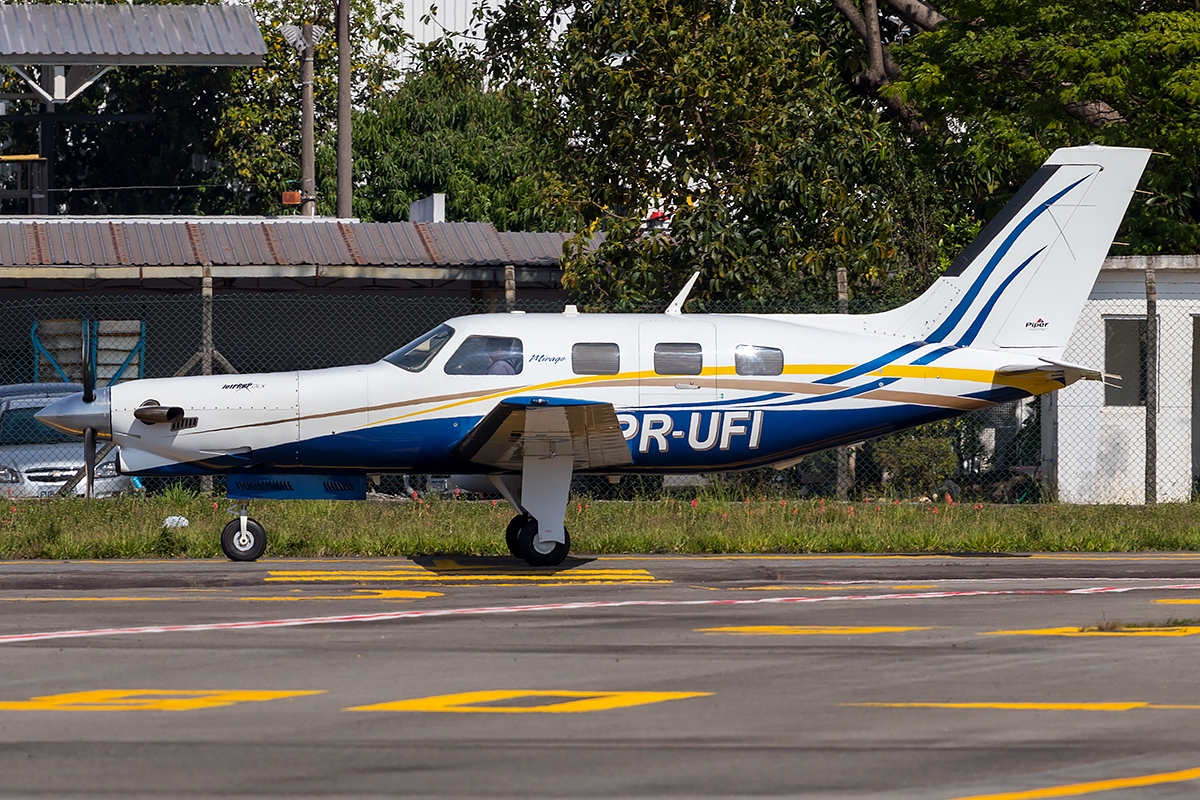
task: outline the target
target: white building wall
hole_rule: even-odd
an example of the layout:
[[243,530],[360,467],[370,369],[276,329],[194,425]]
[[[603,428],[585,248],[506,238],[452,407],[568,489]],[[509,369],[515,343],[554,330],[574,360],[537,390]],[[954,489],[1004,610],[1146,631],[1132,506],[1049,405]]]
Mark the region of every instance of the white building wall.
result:
[[[1148,260],[1155,269],[1158,299],[1159,340],[1156,495],[1159,502],[1185,502],[1191,499],[1193,480],[1192,438],[1193,416],[1191,395],[1193,348],[1193,316],[1200,316],[1200,260],[1193,257],[1160,257],[1149,259],[1109,259],[1101,272],[1064,353],[1064,360],[1103,369],[1105,362],[1105,318],[1146,316],[1145,269]],[[1097,382],[1079,382],[1057,393],[1057,494],[1062,501],[1077,503],[1143,503],[1145,495],[1145,408],[1140,406],[1104,406],[1104,387]],[[1137,375],[1123,376],[1125,382],[1139,380]]]

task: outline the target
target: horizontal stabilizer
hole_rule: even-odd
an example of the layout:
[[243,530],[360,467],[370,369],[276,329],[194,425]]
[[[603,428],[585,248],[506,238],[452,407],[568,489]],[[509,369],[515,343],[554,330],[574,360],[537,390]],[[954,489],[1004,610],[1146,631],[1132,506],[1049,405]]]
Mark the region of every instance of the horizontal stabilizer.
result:
[[1041,364],[1036,365],[1026,364],[1009,365],[996,370],[997,374],[1009,376],[1026,375],[1037,373],[1054,375],[1059,373],[1065,386],[1079,380],[1093,380],[1108,383],[1108,378],[1119,378],[1120,376],[1109,375],[1099,370],[1076,364],[1040,358]]
[[526,455],[546,458],[567,457],[572,458],[574,470],[590,470],[630,465],[632,459],[612,404],[560,398],[513,398],[500,403],[474,427],[452,451],[455,457],[503,470],[521,470]]

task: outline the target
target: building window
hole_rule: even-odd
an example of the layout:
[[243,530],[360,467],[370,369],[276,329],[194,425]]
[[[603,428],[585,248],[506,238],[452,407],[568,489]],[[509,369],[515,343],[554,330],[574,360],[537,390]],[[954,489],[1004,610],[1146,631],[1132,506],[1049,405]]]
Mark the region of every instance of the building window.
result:
[[620,372],[620,355],[619,346],[614,343],[578,343],[572,347],[572,369],[575,374],[584,375],[614,375]]
[[1147,363],[1147,322],[1144,318],[1105,318],[1105,373],[1119,375],[1120,379],[1110,379],[1118,385],[1105,384],[1105,406],[1144,406],[1146,399]]
[[696,343],[660,343],[655,346],[654,355],[654,372],[661,375],[698,375],[702,373],[703,360],[701,344]]
[[781,349],[751,345],[740,345],[735,348],[735,366],[737,375],[752,376],[775,376],[783,374],[784,356]]

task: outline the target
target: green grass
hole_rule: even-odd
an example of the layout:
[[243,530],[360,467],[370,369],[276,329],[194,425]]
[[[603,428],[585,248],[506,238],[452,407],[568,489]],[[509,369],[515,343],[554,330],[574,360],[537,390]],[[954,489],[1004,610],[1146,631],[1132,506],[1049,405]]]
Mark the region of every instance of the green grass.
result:
[[[1196,505],[1174,504],[1151,507],[1042,505],[1004,506],[901,504],[886,501],[848,504],[787,500],[734,501],[699,498],[612,502],[572,499],[566,516],[575,553],[649,553],[968,552],[1200,550]],[[490,555],[507,553],[502,533],[512,514],[504,503],[435,500],[427,502],[256,501],[250,511],[268,530],[270,556],[333,556]],[[214,557],[220,555],[219,531],[232,517],[223,511],[229,502],[178,492],[161,497],[100,499],[87,506],[79,499],[12,501],[0,505],[0,558],[54,558]],[[164,518],[181,514],[191,522],[187,528],[163,529]]]

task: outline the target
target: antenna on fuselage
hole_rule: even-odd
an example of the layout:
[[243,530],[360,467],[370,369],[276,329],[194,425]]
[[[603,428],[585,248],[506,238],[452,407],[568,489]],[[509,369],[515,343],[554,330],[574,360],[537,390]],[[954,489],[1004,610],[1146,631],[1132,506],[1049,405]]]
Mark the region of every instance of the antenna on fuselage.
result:
[[665,311],[667,315],[677,316],[681,315],[683,306],[686,301],[691,290],[700,275],[700,271],[695,271],[686,284],[680,292],[669,305]]

